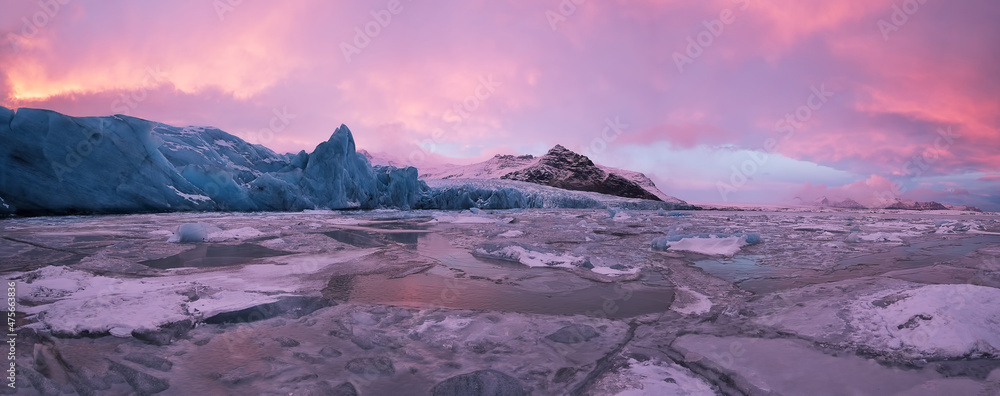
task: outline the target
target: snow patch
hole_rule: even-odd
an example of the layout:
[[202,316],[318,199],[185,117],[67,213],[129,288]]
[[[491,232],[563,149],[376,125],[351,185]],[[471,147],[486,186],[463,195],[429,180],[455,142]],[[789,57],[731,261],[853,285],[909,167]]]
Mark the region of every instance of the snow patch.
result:
[[842,233],[846,232],[843,227],[827,224],[805,224],[792,228],[796,231],[817,232]]
[[[239,310],[266,303],[275,302],[279,297],[291,295],[313,283],[313,287],[322,287],[324,281],[311,275],[331,265],[348,261],[373,253],[374,249],[344,251],[337,254],[283,256],[274,258],[275,264],[250,265],[231,271],[213,273],[178,271],[168,271],[167,275],[149,278],[110,278],[60,266],[51,266],[6,278],[18,282],[17,296],[21,304],[21,310],[38,321],[26,326],[38,328],[47,328],[53,332],[72,335],[114,333],[118,335],[130,334],[134,329],[152,329],[164,324],[186,319],[198,321],[219,313]],[[197,299],[191,296],[197,290]]]
[[657,359],[653,359],[640,362],[630,357],[626,369],[621,372],[613,379],[615,387],[625,388],[613,395],[618,396],[672,395],[716,395],[711,385],[693,373],[686,369],[670,362],[662,362]]
[[226,230],[212,233],[208,235],[207,240],[213,242],[218,242],[236,240],[243,240],[258,237],[266,234],[252,227],[242,227],[242,228]]
[[[720,256],[731,257],[740,251],[741,248],[749,244],[747,241],[748,236],[726,236],[709,235],[705,236],[672,236],[655,238],[652,243],[653,250],[662,250],[685,251],[703,254],[713,256]],[[759,241],[758,235],[756,240]]]
[[905,232],[877,232],[865,234],[865,233],[854,232],[850,234],[845,238],[845,242],[853,243],[866,242],[902,242],[904,237],[910,237],[918,235],[920,233]]
[[414,328],[413,332],[420,335],[430,329],[434,328],[446,330],[447,333],[453,333],[463,329],[471,324],[473,320],[469,318],[462,318],[454,316],[448,316],[440,321],[433,321],[429,320],[424,322],[415,328]]
[[554,267],[571,268],[577,266],[585,265],[586,259],[568,254],[563,254],[553,251],[548,251],[536,250],[529,246],[520,244],[486,244],[476,248],[473,253],[480,256],[509,261],[517,262],[530,267]]
[[629,275],[634,274],[641,270],[638,268],[633,268],[625,270],[618,270],[613,268],[607,267],[595,266],[592,271],[599,274],[611,276],[625,275]]
[[681,287],[676,290],[675,299],[670,309],[685,315],[699,315],[709,312],[713,305],[710,299],[706,296],[690,289],[686,287]]
[[899,353],[908,357],[946,358],[996,356],[1000,353],[1000,289],[973,285],[962,284],[958,285],[929,285],[910,290],[882,292],[854,302],[851,307],[851,323],[857,330],[853,335],[855,342],[875,349]]
[[[22,309],[29,314],[36,314],[44,310],[44,315],[39,315],[40,320],[55,333],[79,334],[86,332],[97,334],[107,333],[114,328],[120,333],[140,328],[153,328],[160,324],[185,319],[185,313],[181,306],[188,298],[173,292],[164,293],[139,281],[132,282],[100,276],[63,267],[47,267],[30,273],[24,276],[36,279],[30,283],[22,282],[17,291],[21,301],[44,302],[48,304],[28,306],[22,304]],[[59,296],[55,301],[50,299]]]
[[498,235],[499,237],[510,238],[522,236],[525,232],[518,230],[510,230],[505,232]]
[[434,214],[434,221],[443,223],[462,224],[491,224],[497,221],[494,219],[485,217],[469,215],[458,215],[438,214]]
[[241,291],[223,290],[207,297],[200,298],[196,301],[187,303],[186,305],[188,312],[197,317],[206,318],[222,313],[236,311],[258,305],[276,302],[278,300],[277,296]]
[[171,190],[177,195],[189,201],[196,203],[206,201],[211,201],[211,198],[203,195],[193,194],[187,194],[180,191],[175,187],[171,185],[166,187]]

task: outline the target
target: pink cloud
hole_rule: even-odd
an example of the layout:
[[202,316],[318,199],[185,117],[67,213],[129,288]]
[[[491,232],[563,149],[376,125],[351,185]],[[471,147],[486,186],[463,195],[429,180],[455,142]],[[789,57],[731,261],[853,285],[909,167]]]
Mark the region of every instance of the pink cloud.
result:
[[851,199],[867,206],[875,206],[887,199],[898,197],[902,198],[901,188],[898,184],[884,177],[872,174],[868,179],[837,187],[830,187],[821,184],[817,185],[807,183],[793,195],[799,198],[804,202],[813,202],[820,199],[825,198],[835,201]]
[[[304,1],[287,4],[243,2],[220,16],[210,2],[187,0],[161,4],[81,0],[67,3],[30,37],[20,35],[25,19],[45,10],[30,1],[6,5],[0,23],[0,106],[44,107],[77,115],[104,115],[120,112],[123,96],[145,95],[126,110],[132,115],[175,124],[209,124],[284,151],[310,150],[343,122],[352,128],[361,147],[402,157],[433,147],[432,155],[480,159],[499,152],[532,153],[557,144],[584,148],[601,135],[607,118],[620,118],[629,128],[610,145],[646,145],[662,141],[680,149],[702,146],[760,150],[767,139],[782,136],[775,123],[806,105],[813,88],[822,86],[836,93],[808,116],[777,150],[783,156],[861,175],[898,178],[1000,171],[1000,79],[993,70],[999,61],[1000,27],[992,19],[1000,5],[927,2],[886,39],[877,23],[891,17],[893,0],[832,2],[652,1],[585,2],[564,15],[557,2],[495,2],[476,0],[441,8],[407,0],[383,27],[372,13],[383,16],[388,2],[355,3]],[[727,11],[733,20],[681,72],[675,64],[676,56]],[[372,22],[378,33],[348,59],[343,51]],[[264,134],[276,110],[295,115],[287,127]],[[938,130],[952,128],[953,141],[940,145]],[[500,82],[485,95],[482,79]],[[561,15],[553,30],[549,11]],[[693,180],[673,180],[678,185],[700,185]],[[701,167],[729,168],[707,160]]]

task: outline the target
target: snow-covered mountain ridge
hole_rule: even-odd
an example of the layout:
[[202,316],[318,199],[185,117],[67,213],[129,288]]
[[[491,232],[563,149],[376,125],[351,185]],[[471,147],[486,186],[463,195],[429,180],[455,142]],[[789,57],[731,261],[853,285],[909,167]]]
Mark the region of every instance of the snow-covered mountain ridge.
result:
[[447,166],[431,170],[422,174],[421,179],[427,180],[444,179],[500,179],[521,181],[569,190],[594,192],[628,198],[637,198],[681,204],[686,202],[661,192],[650,179],[641,173],[604,166],[596,164],[587,157],[571,151],[560,145],[556,145],[543,156],[537,157],[530,155],[497,155],[487,161],[463,166]]
[[981,212],[981,210],[973,206],[953,205],[948,205],[933,201],[923,201],[905,200],[899,198],[866,206],[851,198],[845,198],[841,200],[837,200],[826,197],[821,197],[812,202],[813,206],[844,209],[886,209],[909,210],[921,211],[932,210],[957,210],[964,211]]

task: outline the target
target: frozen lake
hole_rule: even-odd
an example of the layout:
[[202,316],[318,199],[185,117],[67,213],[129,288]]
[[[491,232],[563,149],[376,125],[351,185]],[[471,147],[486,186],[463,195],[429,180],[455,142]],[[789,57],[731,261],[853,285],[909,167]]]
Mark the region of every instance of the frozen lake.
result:
[[[560,395],[797,394],[998,394],[1000,382],[1000,216],[990,214],[920,213],[684,211],[537,210],[479,212],[375,211],[280,213],[196,213],[18,218],[0,220],[0,272],[17,286],[19,384],[30,394],[238,394],[448,394],[464,394],[460,384],[493,386],[509,394]],[[179,226],[198,232],[181,235]]]

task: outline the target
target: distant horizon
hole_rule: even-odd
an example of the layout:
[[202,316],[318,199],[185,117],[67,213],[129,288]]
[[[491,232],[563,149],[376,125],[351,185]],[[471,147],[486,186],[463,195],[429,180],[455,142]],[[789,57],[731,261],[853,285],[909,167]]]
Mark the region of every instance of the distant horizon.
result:
[[558,143],[600,164],[645,173],[665,193],[688,201],[727,204],[785,204],[794,197],[869,200],[901,199],[973,206],[1000,212],[1000,78],[997,74],[1000,4],[976,2],[852,1],[827,4],[725,0],[702,2],[469,2],[440,8],[398,0],[330,4],[316,1],[276,4],[184,1],[136,5],[125,2],[51,1],[7,3],[0,22],[0,107],[48,109],[72,116],[106,116],[118,113],[176,126],[209,125],[278,152],[311,151],[342,123],[353,130],[358,148],[424,164],[483,162],[497,154],[541,155]]
[[[801,197],[793,197],[790,201],[780,202],[736,202],[714,201],[702,201],[687,199],[683,197],[677,197],[693,205],[706,205],[718,207],[732,207],[741,208],[757,206],[770,206],[787,208],[800,207],[816,207],[818,206],[792,202],[797,199],[803,202],[811,200],[829,199],[837,201],[841,201],[854,198],[835,192],[834,195],[828,195],[815,196],[808,200]],[[422,168],[427,169],[438,169],[449,166],[465,166],[477,164],[489,160],[489,158],[450,158],[441,156],[434,161],[425,159],[420,165],[411,165],[405,158],[391,157],[383,158],[384,159],[398,162],[404,165],[417,167],[418,171]],[[156,120],[121,114],[113,114],[111,115],[100,115],[70,116],[77,117],[102,117],[123,116],[136,118],[156,123],[163,123]],[[211,125],[170,125],[174,127],[216,129],[229,133],[221,128]],[[494,154],[491,158],[503,155],[509,155],[518,156],[529,155],[537,158],[543,155],[556,146],[563,146],[557,143],[540,154]],[[363,151],[372,156],[387,155],[383,152],[373,152],[363,147],[355,147],[359,153]],[[20,109],[28,109],[57,112],[51,109],[22,107],[11,109],[15,114]],[[266,145],[261,145],[279,154],[294,155],[299,152],[282,152],[274,150]],[[996,209],[987,209],[976,207],[986,212],[1000,212],[1000,208]],[[314,148],[299,150],[311,154]],[[900,200],[909,201],[918,201],[899,197]],[[462,162],[435,162],[454,160]],[[957,206],[976,206],[972,205],[957,204]],[[339,126],[346,126],[350,131],[350,126],[343,124]],[[352,137],[357,132],[351,130]],[[567,148],[572,151],[582,154],[575,150]],[[326,140],[316,142],[317,145]],[[618,168],[625,170],[631,169]],[[603,165],[594,161],[599,165]]]

